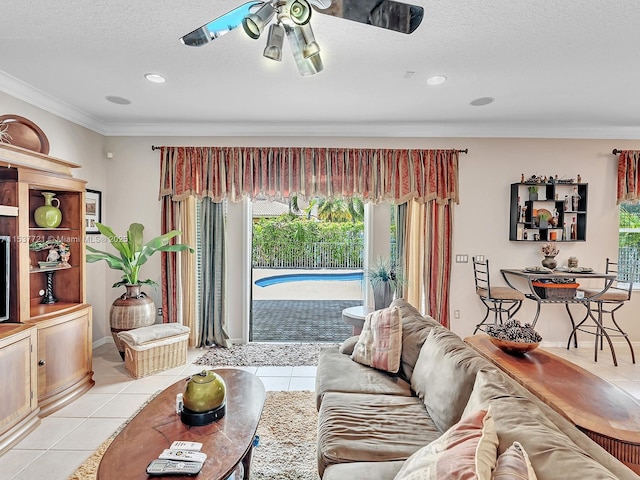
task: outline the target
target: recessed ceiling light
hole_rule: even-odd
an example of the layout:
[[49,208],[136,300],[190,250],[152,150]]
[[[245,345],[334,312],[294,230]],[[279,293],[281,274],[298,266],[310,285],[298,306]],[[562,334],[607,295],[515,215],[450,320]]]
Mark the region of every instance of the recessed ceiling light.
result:
[[439,85],[443,83],[447,80],[447,77],[443,75],[436,75],[429,77],[427,80],[427,84],[430,85],[434,86],[435,85]]
[[482,106],[487,105],[494,102],[496,98],[490,97],[482,97],[469,102],[473,106]]
[[108,96],[104,97],[110,102],[121,105],[127,105],[131,103],[131,101],[125,98],[116,96]]
[[164,83],[166,82],[166,78],[159,74],[155,73],[148,73],[143,76],[149,81],[155,83]]

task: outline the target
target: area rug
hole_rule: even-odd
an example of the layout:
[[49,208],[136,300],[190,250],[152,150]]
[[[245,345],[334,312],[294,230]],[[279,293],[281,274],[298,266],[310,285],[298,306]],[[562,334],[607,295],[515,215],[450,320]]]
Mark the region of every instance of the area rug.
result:
[[[251,471],[251,479],[256,480],[318,480],[316,446],[317,416],[314,393],[307,391],[269,391],[267,395],[257,434],[259,438],[259,445],[254,448]],[[128,423],[126,422],[91,455],[68,480],[95,480],[97,468],[104,453],[117,434]]]
[[332,343],[288,343],[284,344],[266,343],[250,343],[239,345],[234,345],[230,348],[213,347],[194,361],[195,364],[215,367],[226,366],[317,366],[318,360],[318,355],[323,348],[333,347],[337,345]]

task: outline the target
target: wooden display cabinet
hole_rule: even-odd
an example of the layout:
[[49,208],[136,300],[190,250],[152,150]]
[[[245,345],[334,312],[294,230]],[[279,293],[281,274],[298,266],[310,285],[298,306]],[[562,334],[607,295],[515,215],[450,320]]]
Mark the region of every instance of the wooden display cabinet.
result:
[[[511,183],[510,200],[510,219],[509,240],[514,241],[567,242],[586,241],[588,187],[587,183],[566,183]],[[533,201],[529,197],[529,187],[536,187],[538,199]],[[541,217],[538,212],[550,213],[552,221],[540,221]],[[577,202],[573,202],[573,195],[577,195]]]
[[[22,378],[31,385],[40,416],[45,416],[66,405],[93,386],[92,357],[92,309],[86,302],[85,248],[85,181],[73,177],[72,172],[78,165],[10,145],[0,144],[0,235],[11,236],[10,253],[11,259],[9,321],[33,329],[31,366],[36,383],[23,367],[19,368],[5,356],[0,355],[0,371],[16,378]],[[69,266],[41,267],[38,263],[46,260],[48,251],[33,251],[28,247],[33,241],[55,239],[70,245]],[[34,221],[34,210],[45,203],[42,192],[53,192],[60,202],[62,221],[57,228],[40,228]],[[17,422],[29,422],[30,415],[21,407]],[[0,421],[0,439],[12,428]],[[0,405],[4,403],[6,391],[0,394]],[[7,413],[0,409],[0,416]],[[0,329],[0,341],[4,340]]]
[[0,401],[0,455],[8,450],[36,427],[40,422],[38,415],[39,409],[37,402],[36,349],[37,339],[35,327],[20,324],[0,323],[0,381],[2,388],[2,401]]

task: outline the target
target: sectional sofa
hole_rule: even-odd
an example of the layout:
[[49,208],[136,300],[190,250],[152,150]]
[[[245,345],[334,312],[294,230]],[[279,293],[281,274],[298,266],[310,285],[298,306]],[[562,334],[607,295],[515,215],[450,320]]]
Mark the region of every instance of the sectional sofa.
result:
[[[464,343],[462,339],[430,318],[424,316],[402,299],[397,299],[388,308],[400,318],[402,342],[398,373],[390,373],[353,361],[351,355],[360,338],[354,336],[341,346],[323,349],[320,355],[316,380],[317,407],[319,411],[318,434],[318,471],[323,480],[385,480],[417,478],[462,478],[462,474],[426,476],[405,475],[409,459],[417,456],[457,428],[461,421],[477,411],[491,411],[491,422],[497,436],[494,464],[515,442],[524,450],[530,476],[501,478],[536,478],[540,480],[558,480],[640,479],[637,475],[581,432],[572,424],[513,381]],[[447,447],[440,446],[435,449],[440,456]],[[444,470],[454,472],[450,463]],[[454,454],[448,461],[458,462]]]

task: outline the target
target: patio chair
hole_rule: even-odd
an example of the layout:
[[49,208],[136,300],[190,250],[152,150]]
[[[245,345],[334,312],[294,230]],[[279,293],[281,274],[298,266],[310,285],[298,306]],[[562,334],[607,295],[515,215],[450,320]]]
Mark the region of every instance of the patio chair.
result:
[[[486,321],[492,311],[494,316],[493,325],[500,324],[513,317],[520,308],[525,298],[523,293],[511,287],[497,287],[491,285],[490,278],[489,261],[486,259],[482,261],[478,261],[475,256],[472,257],[475,281],[476,293],[487,309],[486,313],[481,322],[477,324],[473,333],[475,334],[478,330],[486,331]],[[506,319],[502,319],[504,314],[506,314]]]
[[[610,337],[624,337],[630,349],[632,361],[635,365],[635,355],[633,347],[627,333],[621,329],[615,318],[615,312],[623,306],[631,297],[636,271],[636,263],[629,265],[621,265],[606,258],[606,273],[615,273],[617,278],[609,289],[602,294],[598,296],[602,289],[581,288],[585,299],[589,302],[587,315],[581,324],[593,313],[597,311],[597,319],[595,331],[590,333],[594,333],[596,337],[594,361],[597,361],[598,342],[603,350],[603,337],[606,338],[611,348],[614,363],[617,367],[617,361]],[[604,314],[610,314],[613,326],[604,326]]]

